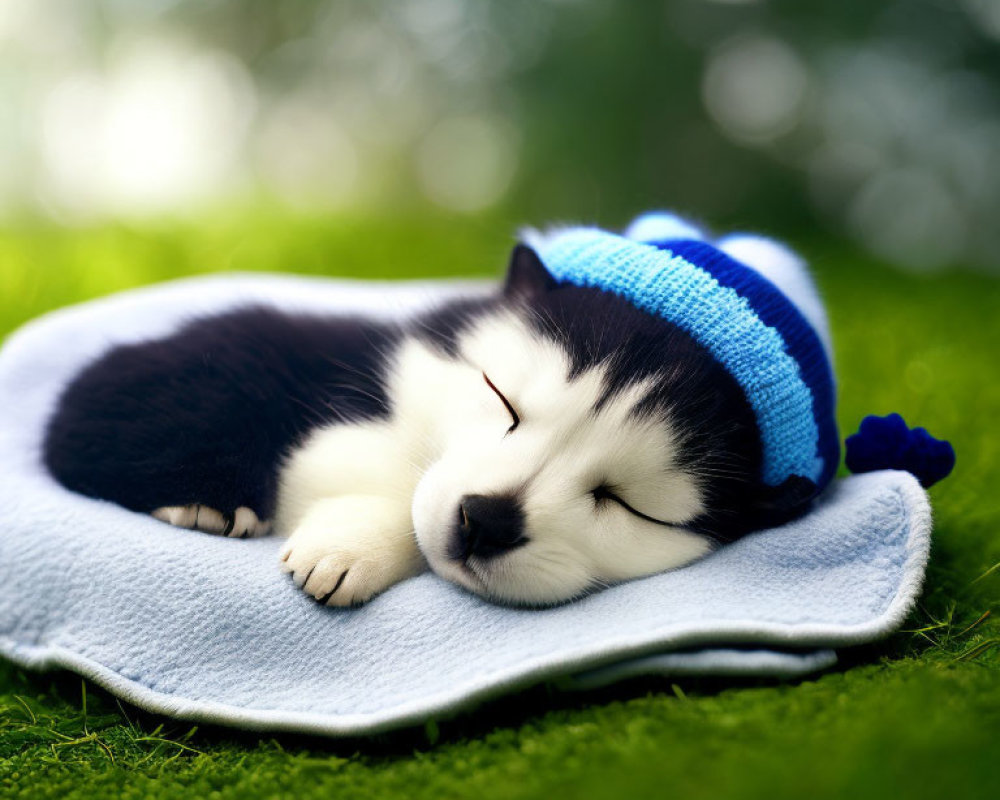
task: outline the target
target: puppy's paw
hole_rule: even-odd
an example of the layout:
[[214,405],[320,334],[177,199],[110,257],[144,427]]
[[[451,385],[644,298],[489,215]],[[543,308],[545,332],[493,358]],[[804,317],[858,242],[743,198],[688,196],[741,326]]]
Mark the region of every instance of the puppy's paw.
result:
[[241,538],[252,538],[267,535],[271,529],[271,522],[267,520],[260,520],[254,511],[247,507],[242,506],[237,508],[232,517],[232,524],[226,532],[226,536]]
[[255,512],[246,507],[239,507],[233,514],[228,515],[208,506],[200,504],[190,504],[182,506],[161,507],[150,513],[154,518],[175,526],[237,538],[253,537],[266,535],[270,530],[271,525],[269,521],[259,520]]
[[388,588],[396,582],[370,555],[342,547],[334,547],[307,540],[298,535],[293,536],[282,555],[284,569],[291,574],[295,585],[324,605],[339,606],[349,606],[364,603],[376,594]]
[[381,498],[359,497],[343,497],[320,501],[304,518],[281,551],[282,568],[291,574],[295,585],[324,605],[348,606],[361,604],[398,582],[424,571],[426,565],[416,543],[406,512],[401,513],[398,504]]

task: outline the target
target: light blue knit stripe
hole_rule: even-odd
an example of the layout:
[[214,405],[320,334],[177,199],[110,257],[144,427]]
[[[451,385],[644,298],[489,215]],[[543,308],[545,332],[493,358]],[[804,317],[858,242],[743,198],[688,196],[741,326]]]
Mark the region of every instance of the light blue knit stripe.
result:
[[760,320],[747,301],[732,289],[721,286],[712,276],[684,259],[649,246],[594,228],[576,228],[561,232],[540,243],[539,254],[554,277],[577,285],[606,289],[624,297],[643,310],[662,316],[690,334],[725,367],[744,389],[758,422],[762,439],[764,461],[763,478],[768,485],[777,485],[793,474],[818,480],[823,464],[818,455],[819,434],[813,414],[810,390],[802,380],[797,362],[786,352],[781,335]]

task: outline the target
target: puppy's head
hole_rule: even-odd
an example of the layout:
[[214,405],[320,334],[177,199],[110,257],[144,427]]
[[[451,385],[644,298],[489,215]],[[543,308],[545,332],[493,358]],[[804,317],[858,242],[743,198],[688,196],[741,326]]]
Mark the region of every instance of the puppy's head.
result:
[[514,252],[501,303],[457,325],[446,349],[458,368],[438,391],[447,409],[446,424],[436,432],[444,452],[423,476],[413,500],[414,521],[419,544],[435,572],[491,599],[509,603],[542,605],[564,601],[606,584],[648,575],[690,562],[755,525],[761,518],[760,472],[761,447],[753,414],[738,384],[686,333],[609,292],[556,283],[531,249],[520,245]]

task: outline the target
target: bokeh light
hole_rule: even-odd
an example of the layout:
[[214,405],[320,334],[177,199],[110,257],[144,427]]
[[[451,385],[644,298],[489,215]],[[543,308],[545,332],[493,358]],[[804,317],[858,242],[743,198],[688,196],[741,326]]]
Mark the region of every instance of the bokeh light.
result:
[[516,159],[516,144],[513,134],[503,120],[493,120],[479,116],[464,116],[445,119],[432,128],[421,143],[417,155],[417,165],[421,186],[432,201],[451,210],[466,212],[479,211],[496,203],[505,193],[511,181]]
[[751,144],[766,144],[795,129],[800,120],[801,110],[808,86],[808,74],[804,65],[793,49],[779,39],[758,34],[744,35],[723,43],[710,54],[703,78],[704,102],[712,118],[731,138]]

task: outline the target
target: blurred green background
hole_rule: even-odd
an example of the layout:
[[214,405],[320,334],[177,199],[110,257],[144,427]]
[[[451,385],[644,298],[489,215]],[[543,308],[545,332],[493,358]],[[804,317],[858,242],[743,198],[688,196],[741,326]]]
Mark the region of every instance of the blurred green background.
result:
[[0,5],[0,221],[39,216],[72,226],[109,219],[202,218],[208,210],[263,202],[306,213],[386,214],[440,212],[477,217],[500,210],[519,223],[566,219],[619,224],[640,209],[668,206],[720,225],[769,230],[788,237],[801,230],[832,232],[897,265],[926,270],[956,265],[1000,271],[1000,48],[1000,5],[994,0],[629,0],[5,0]]
[[129,287],[208,271],[261,270],[387,278],[498,274],[519,226],[575,219],[617,227],[645,208],[673,208],[718,229],[758,229],[791,242],[810,260],[829,307],[837,354],[841,429],[850,433],[864,414],[896,411],[956,444],[956,474],[932,491],[936,519],[933,552],[923,596],[902,630],[881,643],[844,650],[838,668],[801,681],[648,680],[572,697],[538,686],[461,717],[381,737],[341,742],[201,729],[144,714],[70,674],[35,675],[0,661],[0,795],[25,798],[158,797],[619,797],[778,798],[995,797],[1000,783],[1000,445],[1000,281],[1000,2],[996,0],[674,0],[284,0],[0,0],[0,337],[47,310]]

